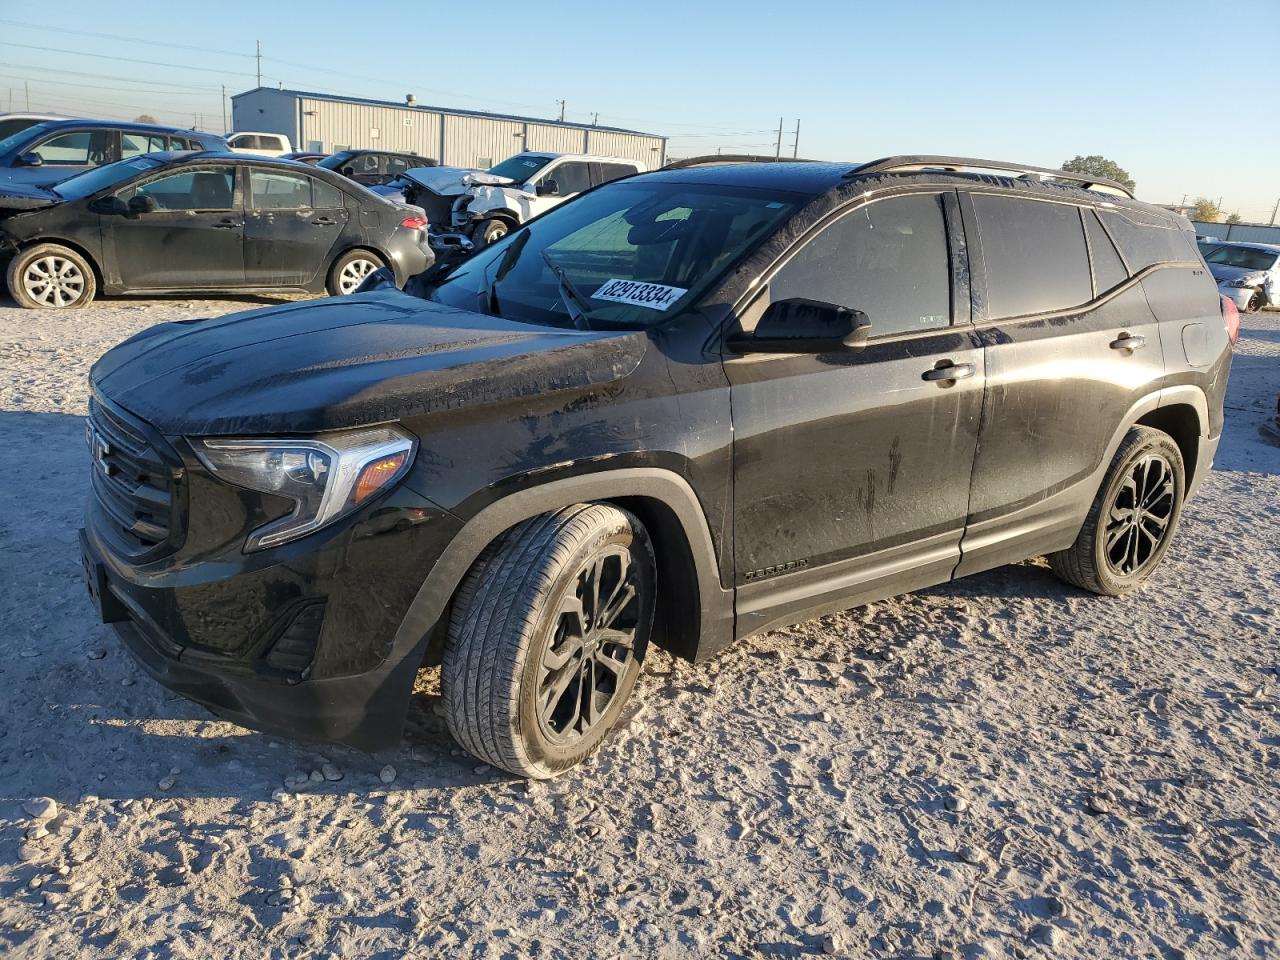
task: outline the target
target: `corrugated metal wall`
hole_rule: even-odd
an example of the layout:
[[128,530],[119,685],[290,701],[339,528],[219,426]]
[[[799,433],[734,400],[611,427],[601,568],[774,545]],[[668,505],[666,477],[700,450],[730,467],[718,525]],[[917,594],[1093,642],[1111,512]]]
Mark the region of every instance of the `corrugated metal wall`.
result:
[[343,147],[377,149],[415,153],[440,160],[440,115],[433,112],[303,98],[301,102],[303,138],[303,148],[312,141],[322,142],[324,152],[331,152]]
[[[444,114],[445,143],[443,164],[464,167],[487,166],[498,163],[523,150],[522,134],[524,125],[520,122],[493,118]],[[487,159],[491,161],[488,165],[480,162]]]
[[1191,221],[1197,235],[1211,236],[1223,240],[1280,244],[1280,226],[1233,224]]
[[447,109],[399,106],[329,99],[288,90],[258,89],[233,97],[233,129],[244,130],[284,133],[298,149],[332,152],[345,147],[410,152],[437,159],[442,164],[467,167],[488,167],[524,150],[607,155],[637,160],[652,170],[664,162],[664,141],[660,137],[505,117],[450,113]]

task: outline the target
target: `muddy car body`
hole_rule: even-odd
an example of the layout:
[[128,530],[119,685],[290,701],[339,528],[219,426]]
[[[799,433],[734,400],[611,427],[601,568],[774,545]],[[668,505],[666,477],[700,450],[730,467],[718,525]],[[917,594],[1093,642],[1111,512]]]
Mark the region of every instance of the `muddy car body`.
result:
[[1044,553],[1069,582],[1112,596],[1137,588],[1159,564],[1183,504],[1207,475],[1220,435],[1232,332],[1185,220],[1125,197],[1114,184],[1063,185],[951,158],[900,158],[868,164],[745,164],[662,171],[595,188],[456,266],[346,299],[153,328],[114,348],[93,367],[89,437],[93,487],[81,540],[91,593],[142,664],[164,684],[250,726],[378,748],[396,744],[419,665],[439,661],[450,730],[476,756],[524,776],[549,777],[588,756],[618,717],[652,640],[678,655],[701,661],[742,636]]

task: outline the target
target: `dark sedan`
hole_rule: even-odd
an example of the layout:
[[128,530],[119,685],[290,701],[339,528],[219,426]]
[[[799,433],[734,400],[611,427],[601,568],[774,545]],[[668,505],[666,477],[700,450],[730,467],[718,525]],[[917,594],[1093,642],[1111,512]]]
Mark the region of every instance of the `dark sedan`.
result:
[[391,268],[399,285],[432,264],[425,216],[420,208],[387,201],[335,173],[293,162],[221,152],[154,153],[100,167],[45,188],[0,184],[0,260],[8,258],[6,277],[13,298],[28,308],[79,307],[91,301],[99,288],[105,294],[215,291],[260,292],[291,290],[352,293],[369,274],[383,265]]
[[338,172],[351,179],[368,186],[388,183],[408,169],[438,165],[434,158],[419,156],[415,154],[361,149],[340,151],[317,162],[318,166]]

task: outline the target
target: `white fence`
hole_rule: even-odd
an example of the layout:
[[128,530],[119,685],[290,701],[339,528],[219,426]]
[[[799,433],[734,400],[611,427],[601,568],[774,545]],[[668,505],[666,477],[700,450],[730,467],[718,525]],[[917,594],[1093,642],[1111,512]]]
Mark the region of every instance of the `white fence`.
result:
[[1275,226],[1191,221],[1197,235],[1210,236],[1220,240],[1256,242],[1280,244],[1280,225]]

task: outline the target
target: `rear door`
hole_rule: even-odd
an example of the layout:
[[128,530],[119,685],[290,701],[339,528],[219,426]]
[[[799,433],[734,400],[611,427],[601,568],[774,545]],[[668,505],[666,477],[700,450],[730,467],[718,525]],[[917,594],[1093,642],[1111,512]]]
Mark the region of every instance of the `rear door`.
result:
[[1070,545],[1096,492],[1098,477],[1120,424],[1131,407],[1154,388],[1165,372],[1159,330],[1140,283],[1133,282],[1109,235],[1090,207],[1060,200],[974,190],[960,192],[973,256],[974,318],[984,344],[987,380],[982,429],[974,468],[970,521],[958,576]]
[[155,211],[128,216],[116,215],[103,220],[114,255],[111,259],[119,283],[131,290],[160,289],[210,289],[239,287],[244,285],[244,219],[236,187],[236,167],[229,164],[208,164],[167,173],[127,188],[117,195],[126,205],[133,196],[148,196],[156,203]]
[[[864,349],[823,354],[750,354],[726,357],[724,368],[730,381],[734,437],[734,536],[741,634],[810,614],[823,607],[851,605],[860,595],[884,595],[948,579],[960,555],[983,392],[983,354],[968,321],[969,298],[955,192],[930,191],[890,197],[860,205],[819,230],[783,263],[741,315],[740,327],[749,332],[770,301],[800,297],[861,309],[872,320],[871,337]],[[949,367],[955,378],[938,376]]]
[[261,167],[247,167],[245,246],[246,282],[251,286],[267,287],[308,285],[329,264],[332,251],[347,222],[343,191],[323,181],[301,172]]

